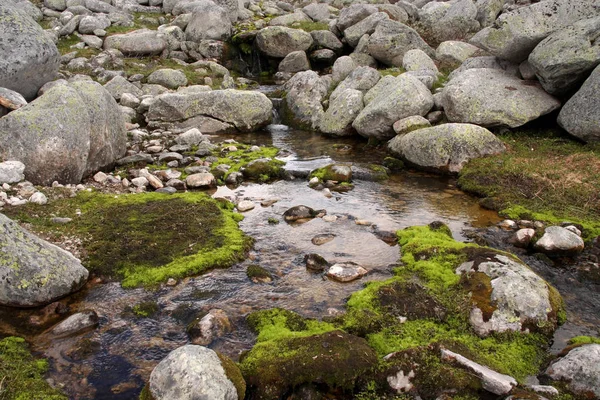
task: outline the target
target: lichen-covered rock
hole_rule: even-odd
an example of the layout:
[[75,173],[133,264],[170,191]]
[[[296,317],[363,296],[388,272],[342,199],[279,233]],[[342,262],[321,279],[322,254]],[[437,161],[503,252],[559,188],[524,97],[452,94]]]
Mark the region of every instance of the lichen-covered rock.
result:
[[55,180],[66,183],[79,183],[83,176],[99,168],[111,165],[117,159],[123,156],[125,152],[126,133],[119,107],[109,93],[97,83],[90,81],[79,81],[69,85],[56,85],[34,101],[0,119],[0,135],[3,139],[3,145],[0,149],[0,158],[11,160],[19,160],[26,165],[25,174],[26,179],[36,184],[49,185]]
[[339,84],[342,81],[358,66],[354,60],[349,56],[342,56],[337,59],[334,63],[332,70],[332,84],[335,85]]
[[241,131],[250,131],[255,130],[269,123],[272,117],[272,103],[263,93],[227,89],[184,94],[178,93],[167,93],[160,96],[150,106],[147,116],[149,121],[156,121],[171,122],[188,120],[197,116],[207,116],[234,126]]
[[411,49],[405,53],[402,63],[403,68],[407,71],[411,71],[422,74],[429,75],[436,77],[439,72],[437,67],[432,59],[423,51],[419,49]]
[[[234,381],[243,380],[239,371],[234,363],[208,348],[195,345],[185,345],[173,351],[155,367],[150,376],[149,383],[149,392],[154,400],[169,400],[173,399],[188,400],[200,399],[229,400],[244,399],[245,384],[236,386]],[[233,371],[236,376],[231,376]],[[239,390],[243,387],[244,391]]]
[[386,87],[383,87],[373,100],[369,102],[353,122],[353,126],[361,136],[368,138],[374,138],[380,140],[388,140],[394,136],[393,125],[397,120],[414,115],[425,115],[433,106],[433,98],[430,91],[417,79],[406,74],[399,76]]
[[552,255],[556,255],[560,256],[567,255],[573,255],[581,252],[584,248],[584,242],[582,238],[576,234],[565,228],[557,226],[550,226],[545,229],[543,236],[535,243],[535,248],[539,251]]
[[17,183],[25,179],[24,174],[25,166],[22,162],[18,161],[6,161],[0,163],[0,185],[7,183],[9,184],[13,183]]
[[565,29],[557,31],[553,33],[537,45],[529,56],[528,60],[544,89],[551,94],[562,94],[572,89],[581,81],[587,77],[587,73],[600,64],[600,42],[596,39],[600,34],[600,16],[592,19],[582,20]]
[[461,65],[465,60],[475,55],[480,49],[468,43],[459,41],[444,41],[436,48],[436,58],[442,66],[454,69]]
[[123,94],[128,93],[133,95],[137,97],[141,97],[144,94],[142,89],[130,82],[122,76],[117,75],[104,85],[104,87],[117,101],[120,100]]
[[558,118],[558,122],[566,131],[584,141],[589,142],[600,142],[600,96],[597,95],[600,93],[600,66],[597,66],[590,76],[583,84],[577,93],[570,98],[561,110]]
[[408,50],[415,49],[420,49],[432,57],[435,53],[424,40],[420,37],[418,33],[408,26],[396,21],[388,20],[384,20],[378,24],[374,33],[370,36],[367,48],[367,52],[376,59],[387,65],[394,66],[401,66],[404,55]]
[[575,348],[569,351],[567,355],[558,359],[549,366],[545,373],[551,378],[557,381],[562,381],[566,382],[570,390],[584,398],[600,398],[600,344],[587,344]]
[[477,0],[476,4],[477,10],[477,19],[483,29],[484,28],[492,25],[498,16],[502,11],[506,0]]
[[469,34],[479,30],[480,25],[476,18],[477,16],[477,8],[472,0],[452,0],[445,2],[430,2],[422,7],[419,13],[419,21],[424,32],[425,37],[435,42],[441,42],[449,40],[458,40],[467,38]]
[[185,30],[187,40],[200,43],[203,40],[228,40],[231,36],[232,27],[229,15],[225,8],[217,6],[214,2],[208,0],[204,0],[191,9],[192,14],[191,18]]
[[380,73],[376,69],[365,66],[361,66],[354,69],[336,88],[330,95],[330,101],[335,99],[342,93],[348,89],[353,89],[362,91],[363,93],[369,90],[378,83],[381,77]]
[[336,25],[340,32],[344,31],[348,28],[358,23],[372,14],[373,14],[379,11],[374,5],[366,4],[352,4],[349,6],[343,8],[340,12]]
[[325,3],[312,3],[302,8],[302,11],[307,15],[313,20],[319,22],[317,21],[322,21],[330,19],[330,14],[329,5]]
[[310,64],[307,57],[306,52],[302,51],[294,51],[285,56],[285,57],[280,63],[278,67],[278,71],[281,72],[294,73],[303,71],[310,70]]
[[38,91],[46,82],[55,79],[59,67],[60,55],[56,46],[49,36],[43,30],[38,23],[25,12],[5,1],[0,8],[0,71],[0,87],[14,90],[20,93],[29,101],[35,98]]
[[443,91],[442,102],[448,121],[470,123],[488,127],[498,126],[519,127],[560,107],[560,102],[542,89],[529,81],[523,81],[501,70],[484,68],[486,69],[469,69],[459,74],[449,81]]
[[74,256],[56,246],[39,238],[23,229],[19,225],[0,213],[0,304],[4,306],[27,307],[35,307],[48,304],[77,290],[84,285],[88,277],[88,272]]
[[378,12],[370,15],[361,21],[351,26],[344,30],[344,36],[348,44],[353,47],[356,47],[360,40],[363,35],[368,34],[372,34],[377,26],[381,21],[388,20],[389,16],[383,12]]
[[329,85],[325,80],[320,78],[316,72],[310,70],[297,73],[283,87],[287,94],[283,105],[285,110],[282,116],[286,123],[293,126],[313,130],[317,130],[324,113],[323,107],[321,103],[328,91]]
[[110,49],[116,49],[120,51],[125,55],[134,56],[145,56],[161,54],[167,47],[167,43],[162,34],[157,31],[146,29],[142,29],[124,34],[118,34],[109,36],[105,39],[103,47],[107,50]]
[[472,291],[472,299],[473,307],[470,314],[470,324],[478,335],[486,336],[493,332],[515,331],[544,329],[548,329],[552,333],[558,324],[556,306],[553,302],[551,290],[548,284],[518,259],[501,254],[483,252],[475,256],[457,268],[457,274],[463,274],[466,279],[465,287]]
[[300,10],[296,10],[292,13],[278,16],[269,21],[269,26],[288,26],[298,22],[311,22],[311,18],[306,15],[305,13]]
[[450,173],[457,173],[471,159],[504,152],[505,148],[502,142],[486,129],[475,125],[467,124],[444,124],[433,127],[420,129],[406,134],[397,136],[389,142],[388,149],[393,153],[413,165],[422,169]]
[[356,133],[352,127],[352,123],[356,117],[364,107],[363,100],[363,92],[355,89],[347,89],[342,92],[334,99],[330,101],[329,107],[321,119],[319,126],[319,130],[324,133],[335,136],[347,136]]
[[313,42],[312,36],[308,33],[302,30],[279,26],[272,26],[260,30],[256,36],[256,43],[259,50],[268,56],[278,58],[282,58],[294,51],[306,51],[312,46]]
[[419,129],[431,127],[431,123],[425,118],[421,116],[412,116],[401,119],[397,121],[393,124],[393,128],[394,132],[398,135],[403,135]]
[[147,81],[150,84],[158,84],[170,89],[176,89],[181,86],[186,86],[188,82],[186,75],[182,71],[178,70],[170,69],[160,69],[155,71],[148,76]]
[[579,20],[600,15],[600,5],[594,0],[547,0],[524,7],[520,7],[513,11],[504,13],[496,20],[495,24],[480,31],[470,40],[471,43],[502,59],[509,60],[518,64],[525,60],[538,43],[554,31],[565,28]]
[[337,36],[330,31],[324,30],[311,31],[311,36],[313,37],[314,43],[316,47],[320,47],[330,49],[336,52],[340,52],[344,47],[341,41],[337,37]]

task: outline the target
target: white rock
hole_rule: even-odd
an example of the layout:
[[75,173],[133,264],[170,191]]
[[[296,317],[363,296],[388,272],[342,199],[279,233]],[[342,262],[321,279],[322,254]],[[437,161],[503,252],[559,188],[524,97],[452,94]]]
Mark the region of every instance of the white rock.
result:
[[349,282],[358,279],[369,272],[364,268],[352,262],[343,262],[341,263],[337,263],[331,266],[327,272],[327,276],[337,281],[342,282]]
[[18,161],[7,161],[0,163],[0,183],[5,184],[12,183],[16,183],[21,181],[25,179],[24,174],[25,166],[22,162]]
[[242,200],[236,206],[239,212],[244,212],[249,211],[255,208],[255,206],[254,202],[247,200]]
[[101,184],[106,182],[108,178],[108,177],[104,172],[100,171],[93,176],[94,181]]
[[29,198],[29,202],[41,205],[43,205],[47,204],[48,200],[46,196],[41,192],[36,192]]

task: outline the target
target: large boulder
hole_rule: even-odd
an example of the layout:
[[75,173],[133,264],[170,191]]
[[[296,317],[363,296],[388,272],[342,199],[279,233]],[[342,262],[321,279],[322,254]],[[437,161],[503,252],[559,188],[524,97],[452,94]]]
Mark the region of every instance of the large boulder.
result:
[[240,131],[253,131],[269,123],[272,117],[272,103],[264,94],[256,92],[228,89],[185,94],[181,93],[167,93],[157,97],[155,102],[151,104],[147,116],[148,120],[168,122],[183,121],[199,116],[209,117],[222,122],[232,125]]
[[369,90],[378,83],[381,77],[380,72],[373,68],[364,66],[361,66],[354,69],[336,88],[330,95],[330,100],[336,99],[340,94],[348,89],[354,89],[362,91],[363,93]]
[[481,30],[471,39],[471,43],[502,59],[518,63],[524,61],[538,44],[541,41],[554,31],[565,28],[582,19],[594,17],[600,15],[600,4],[595,0],[546,0],[502,14],[493,25]]
[[449,81],[442,94],[442,102],[448,121],[471,123],[487,127],[500,126],[507,126],[512,128],[521,126],[560,107],[560,102],[531,81],[525,81],[501,70],[484,68],[466,70]]
[[278,58],[282,58],[294,51],[306,51],[313,45],[313,37],[308,33],[302,30],[279,26],[271,26],[260,30],[256,36],[256,43],[259,50],[268,56]]
[[81,81],[68,85],[64,84],[54,86],[34,101],[0,119],[0,136],[4,145],[0,148],[0,158],[6,159],[19,160],[26,165],[25,174],[26,179],[36,184],[49,185],[55,180],[65,183],[78,183],[86,175],[100,168],[109,166],[126,152],[126,132],[120,108],[110,94],[100,85],[91,81]]
[[297,73],[283,87],[286,92],[286,97],[283,105],[284,111],[282,114],[285,122],[295,127],[303,128],[313,130],[317,130],[324,113],[323,107],[321,103],[328,91],[329,85],[314,71],[309,70]]
[[396,21],[390,20],[384,20],[379,23],[376,28],[374,33],[370,36],[367,46],[367,52],[376,59],[390,66],[402,66],[402,59],[407,51],[413,49],[421,49],[430,56],[434,56],[434,52],[424,40],[419,35],[416,31],[406,25]]
[[37,23],[25,12],[13,6],[9,3],[4,2],[0,8],[0,87],[14,90],[20,93],[29,101],[35,98],[38,91],[48,81],[55,79],[59,66],[60,55],[56,46],[52,40]]
[[88,277],[88,272],[75,257],[69,253],[50,243],[43,240],[23,229],[19,225],[0,213],[0,279],[0,305],[20,307],[35,307],[48,304],[77,290],[84,285]]
[[582,140],[589,142],[600,142],[600,95],[600,65],[594,69],[594,70],[589,78],[583,84],[579,91],[572,97],[567,102],[561,110],[558,118],[558,122],[566,131]]
[[352,4],[348,7],[344,7],[340,12],[336,25],[340,32],[344,31],[348,28],[358,23],[370,15],[378,12],[378,8],[373,5],[367,4]]
[[245,383],[237,366],[229,359],[206,347],[195,345],[185,345],[173,351],[155,367],[150,376],[148,387],[151,397],[156,400],[169,400],[173,399],[184,400],[206,399],[217,400],[234,400],[243,399],[245,394]]
[[450,68],[454,69],[461,65],[464,61],[473,56],[480,50],[478,48],[468,43],[459,41],[447,41],[440,43],[436,50],[436,58],[442,67]]
[[475,125],[450,123],[439,125],[434,127],[415,130],[404,135],[398,135],[388,143],[388,150],[418,168],[440,172],[458,173],[467,162],[471,159],[504,152],[505,148],[502,142],[486,129]]
[[106,38],[104,42],[104,49],[116,49],[120,51],[125,55],[134,56],[145,56],[161,54],[167,47],[167,43],[162,34],[155,30],[141,29],[129,33],[112,35]]
[[425,115],[433,106],[433,96],[426,86],[416,78],[406,74],[399,76],[388,85],[380,89],[377,95],[370,101],[353,122],[353,126],[360,135],[369,138],[373,138],[379,140],[388,140],[394,136],[393,125],[397,120],[415,115]]
[[584,242],[582,238],[568,229],[558,226],[551,226],[546,228],[543,235],[535,244],[535,249],[541,252],[557,256],[574,255],[584,250]]
[[230,39],[232,27],[228,13],[225,8],[217,6],[214,2],[207,0],[191,4],[197,4],[192,10],[192,16],[185,30],[187,41],[199,42],[203,40],[225,40]]
[[569,351],[567,355],[558,359],[549,366],[545,373],[554,380],[566,382],[570,390],[584,398],[600,398],[600,344],[587,344],[575,348]]
[[472,0],[452,0],[445,2],[430,2],[424,6],[419,12],[419,21],[424,32],[424,36],[430,40],[438,43],[449,40],[458,40],[467,38],[472,32],[476,32],[481,27],[477,19],[477,8]]
[[342,92],[334,99],[330,101],[329,107],[321,119],[319,126],[319,130],[324,133],[334,136],[347,136],[356,133],[352,127],[352,123],[356,117],[364,107],[363,100],[363,92],[355,89],[347,89]]
[[181,86],[186,86],[188,82],[186,75],[183,71],[165,68],[157,70],[150,74],[147,79],[147,83],[152,84],[157,84],[165,87],[171,89],[176,89]]
[[294,73],[307,70],[310,70],[310,64],[306,52],[302,51],[295,51],[288,54],[279,64],[278,68],[279,72]]
[[528,60],[544,89],[551,94],[563,94],[574,88],[580,82],[587,77],[587,73],[600,64],[600,43],[597,39],[600,35],[600,16],[592,19],[582,20],[565,29],[555,32],[539,43],[529,56]]
[[361,21],[344,30],[343,34],[348,44],[353,47],[357,46],[362,36],[366,34],[372,34],[379,23],[384,20],[388,20],[389,16],[383,12],[377,12],[367,17]]

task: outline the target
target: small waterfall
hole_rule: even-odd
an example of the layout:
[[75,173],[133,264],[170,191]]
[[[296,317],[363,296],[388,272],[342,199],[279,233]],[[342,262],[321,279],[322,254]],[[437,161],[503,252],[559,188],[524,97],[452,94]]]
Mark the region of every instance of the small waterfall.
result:
[[[281,118],[278,110],[278,106],[279,106],[276,101],[273,101],[272,118],[272,124],[275,125],[280,125],[281,123]],[[282,100],[280,99],[271,99],[274,100]]]

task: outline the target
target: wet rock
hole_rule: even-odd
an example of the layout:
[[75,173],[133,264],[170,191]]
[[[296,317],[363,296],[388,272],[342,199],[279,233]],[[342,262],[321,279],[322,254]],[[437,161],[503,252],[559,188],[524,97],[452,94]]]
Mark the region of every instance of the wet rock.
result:
[[52,329],[51,333],[56,336],[65,336],[76,335],[93,328],[97,327],[99,323],[98,315],[95,311],[91,310],[77,313],[70,316]]
[[449,121],[470,123],[488,127],[498,126],[519,127],[560,107],[560,102],[535,85],[517,78],[503,71],[492,69],[471,69],[463,72],[451,79],[445,87],[443,93],[442,102],[444,110]]
[[508,219],[502,221],[497,224],[501,229],[508,230],[515,230],[519,228],[518,224],[515,221]]
[[578,83],[585,79],[588,73],[600,63],[600,44],[593,39],[600,35],[600,17],[580,21],[565,29],[553,33],[537,45],[528,58],[530,65],[534,71],[543,87],[549,94],[563,94],[576,87]]
[[310,70],[310,64],[307,56],[305,51],[294,51],[285,56],[285,57],[280,63],[278,67],[278,72],[283,72],[294,73],[302,71]]
[[355,131],[351,124],[364,107],[363,102],[363,92],[355,89],[347,89],[337,95],[335,99],[331,100],[328,108],[319,123],[319,131],[336,137],[354,135]]
[[170,89],[176,89],[181,86],[186,86],[188,82],[186,76],[183,72],[179,70],[167,69],[160,69],[155,71],[148,76],[147,81],[150,84],[158,84]]
[[329,86],[327,82],[320,78],[316,72],[312,71],[304,71],[298,73],[284,85],[284,90],[287,92],[284,105],[287,115],[283,115],[284,121],[290,125],[313,130],[317,130],[324,113],[323,107],[321,103],[322,100],[328,92]]
[[269,283],[273,281],[273,277],[271,273],[264,268],[258,265],[253,264],[248,267],[246,271],[247,276],[255,283]]
[[584,250],[584,241],[576,234],[562,227],[556,226],[550,226],[545,229],[544,234],[535,244],[535,249],[546,254],[558,256],[565,255],[574,255]]
[[167,43],[157,31],[145,29],[140,29],[129,33],[112,35],[106,38],[104,42],[104,49],[116,49],[120,51],[125,55],[136,56],[141,56],[158,55],[167,47]]
[[472,361],[458,354],[442,348],[441,353],[442,360],[449,362],[456,363],[478,376],[481,380],[482,385],[485,390],[498,395],[507,395],[513,388],[517,386],[517,381],[510,376],[499,373]]
[[399,76],[392,81],[378,93],[365,107],[357,117],[352,125],[360,135],[369,138],[374,138],[380,140],[389,140],[395,135],[392,127],[395,122],[406,117],[417,115],[425,115],[433,106],[434,102],[430,91],[417,79],[406,74]]
[[249,211],[255,208],[255,206],[254,202],[247,200],[241,200],[236,206],[239,212],[244,212]]
[[185,182],[188,188],[208,188],[216,186],[216,180],[212,173],[204,172],[202,173],[198,173],[190,175],[186,178]]
[[456,274],[463,274],[464,287],[472,293],[473,307],[470,314],[470,324],[479,336],[486,336],[493,332],[518,331],[543,327],[551,332],[557,327],[557,306],[552,297],[551,289],[545,281],[517,259],[505,255],[477,250],[479,254],[475,252],[470,255],[471,260],[460,265],[456,270]]
[[311,242],[315,245],[319,246],[327,243],[335,239],[336,235],[334,234],[321,234],[314,236],[311,240]]
[[0,214],[0,248],[2,248],[2,262],[0,266],[0,304],[8,306],[23,307],[34,307],[48,304],[77,290],[84,285],[88,277],[88,272],[75,257],[54,245],[47,242],[22,229],[17,223]]
[[39,89],[47,82],[55,79],[58,71],[60,55],[55,44],[35,20],[10,3],[3,2],[0,12],[0,37],[3,39],[0,44],[0,87],[16,91],[28,100],[34,99]]
[[6,161],[0,163],[0,184],[6,184],[17,183],[24,180],[25,178],[24,174],[25,166],[22,162],[18,161]]
[[401,66],[404,55],[408,50],[415,49],[420,49],[432,57],[435,53],[420,36],[418,33],[408,26],[396,21],[386,20],[379,23],[374,33],[370,36],[367,48],[368,54],[385,64],[392,66]]
[[535,235],[535,230],[530,228],[527,228],[523,229],[519,229],[515,234],[513,238],[514,245],[518,247],[527,248],[531,242],[531,241]]
[[545,373],[547,375],[554,380],[566,382],[569,389],[579,395],[587,398],[600,397],[600,344],[587,344],[570,350],[566,356],[560,358],[549,366]]
[[321,272],[330,267],[330,264],[321,256],[318,254],[313,253],[305,255],[304,260],[307,269],[314,271]]
[[561,110],[558,119],[559,125],[572,135],[586,142],[600,142],[600,99],[598,95],[600,88],[600,65],[594,69],[590,76],[583,84],[577,93],[570,98]]
[[194,345],[186,345],[173,351],[154,368],[149,379],[149,391],[155,400],[166,400],[175,399],[188,400],[204,398],[218,400],[236,400],[244,398],[245,386],[241,374],[233,362],[205,347]]
[[337,263],[331,266],[327,271],[327,276],[336,281],[341,282],[349,282],[358,279],[367,274],[367,270],[361,266],[353,262],[344,262],[342,263]]
[[431,127],[431,123],[423,117],[419,116],[412,116],[410,117],[404,118],[397,121],[393,124],[393,128],[394,132],[398,135],[403,135],[419,129]]
[[217,338],[221,337],[232,330],[230,321],[226,313],[220,309],[211,309],[205,316],[192,322],[187,328],[187,332],[193,344],[206,346],[213,342]]
[[320,212],[309,207],[302,205],[298,205],[300,206],[295,206],[285,211],[283,215],[286,222],[292,222],[305,219],[311,219],[316,217]]
[[469,42],[502,59],[508,60],[519,63],[525,60],[538,43],[554,31],[565,28],[579,20],[586,18],[591,18],[600,14],[600,9],[594,0],[549,0],[518,8],[510,12],[504,13],[496,20],[495,24],[480,31]]
[[294,51],[305,51],[309,49],[313,43],[312,35],[304,31],[280,26],[272,26],[260,30],[256,37],[256,43],[259,50],[268,56],[278,58],[282,58]]

